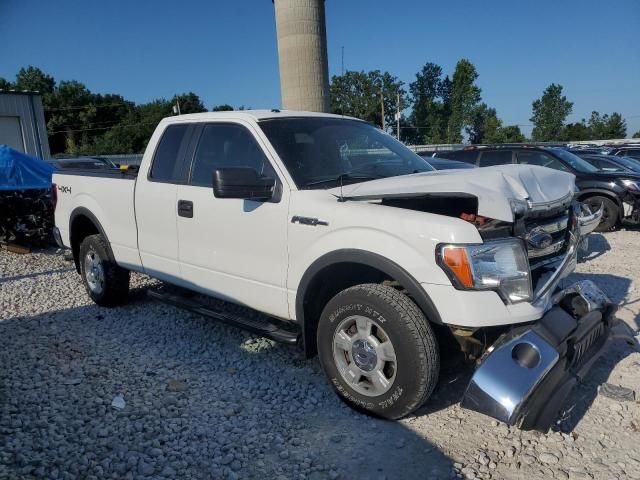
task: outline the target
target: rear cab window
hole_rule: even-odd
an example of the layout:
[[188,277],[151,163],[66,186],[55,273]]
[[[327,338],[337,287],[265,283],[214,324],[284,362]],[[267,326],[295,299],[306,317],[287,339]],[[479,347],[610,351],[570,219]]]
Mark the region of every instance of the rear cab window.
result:
[[177,124],[168,126],[164,131],[155,151],[149,176],[149,180],[157,182],[172,183],[184,183],[185,177],[184,159],[188,148],[193,128],[191,124]]

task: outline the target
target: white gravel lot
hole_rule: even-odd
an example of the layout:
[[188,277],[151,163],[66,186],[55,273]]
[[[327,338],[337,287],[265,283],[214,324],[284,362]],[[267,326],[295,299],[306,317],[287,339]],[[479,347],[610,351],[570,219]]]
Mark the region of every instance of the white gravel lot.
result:
[[[562,479],[640,479],[640,404],[635,401],[606,398],[598,388],[604,381],[640,392],[640,354],[622,341],[613,342],[584,383],[573,392],[557,431],[545,435],[509,428],[477,413],[461,410],[457,404],[469,373],[446,367],[432,401],[415,415],[396,423],[376,420],[351,411],[334,396],[315,359],[305,360],[302,352],[148,299],[144,291],[155,282],[135,274],[130,304],[108,310],[91,304],[72,265],[52,250],[20,256],[1,250],[0,259],[0,478],[110,478],[389,479],[465,478]],[[577,277],[593,279],[621,307],[618,316],[635,331],[640,325],[640,276],[637,265],[639,231],[624,230],[592,237],[590,260],[579,265]],[[125,407],[119,411],[110,404],[117,395],[124,397]]]

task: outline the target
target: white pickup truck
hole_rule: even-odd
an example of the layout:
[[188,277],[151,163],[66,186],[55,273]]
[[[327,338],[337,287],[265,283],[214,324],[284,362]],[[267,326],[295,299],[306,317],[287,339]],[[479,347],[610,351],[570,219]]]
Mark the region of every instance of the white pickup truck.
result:
[[[68,171],[54,173],[56,240],[70,249],[89,296],[99,305],[113,306],[127,300],[130,271],[141,272],[199,295],[165,294],[169,301],[281,341],[301,342],[308,357],[317,354],[333,388],[350,406],[393,420],[413,412],[428,399],[438,380],[442,356],[457,354],[441,347],[452,344],[477,366],[461,404],[525,429],[548,429],[573,385],[587,371],[608,338],[615,308],[591,281],[560,287],[561,281],[573,270],[581,239],[597,225],[600,218],[574,202],[574,176],[542,167],[513,165],[457,171],[434,171],[428,162],[379,129],[356,119],[332,115],[273,110],[194,114],[163,119],[153,134],[138,170]],[[228,311],[199,302],[196,297],[214,297],[236,305]]]

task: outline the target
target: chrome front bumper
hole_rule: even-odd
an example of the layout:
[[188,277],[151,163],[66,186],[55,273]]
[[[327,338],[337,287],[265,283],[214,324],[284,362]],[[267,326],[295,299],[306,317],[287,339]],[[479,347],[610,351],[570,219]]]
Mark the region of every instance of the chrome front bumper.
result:
[[581,281],[553,296],[554,306],[542,319],[531,325],[516,328],[503,335],[490,347],[482,358],[468,386],[461,403],[463,407],[485,414],[511,425],[516,425],[524,429],[548,430],[569,393],[578,381],[583,378],[603,350],[615,319],[614,315],[616,308],[591,281]]

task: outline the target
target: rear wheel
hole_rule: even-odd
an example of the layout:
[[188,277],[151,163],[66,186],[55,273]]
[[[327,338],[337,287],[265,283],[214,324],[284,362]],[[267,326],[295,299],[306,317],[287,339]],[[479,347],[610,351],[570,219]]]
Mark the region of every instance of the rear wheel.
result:
[[608,197],[600,196],[592,196],[585,199],[585,203],[589,206],[592,212],[596,212],[602,208],[603,210],[602,218],[599,224],[594,231],[601,232],[609,231],[617,225],[619,218],[619,209],[616,203]]
[[329,301],[322,314],[318,328],[317,344],[321,364],[338,395],[349,405],[359,410],[389,419],[401,418],[421,406],[431,394],[437,382],[439,371],[439,354],[435,336],[423,313],[410,298],[393,288],[377,284],[363,284],[346,289]]
[[86,291],[96,304],[107,307],[114,306],[125,302],[128,295],[130,275],[129,271],[118,266],[109,256],[107,242],[101,234],[97,234],[86,237],[81,243],[79,253],[79,261],[81,274]]

